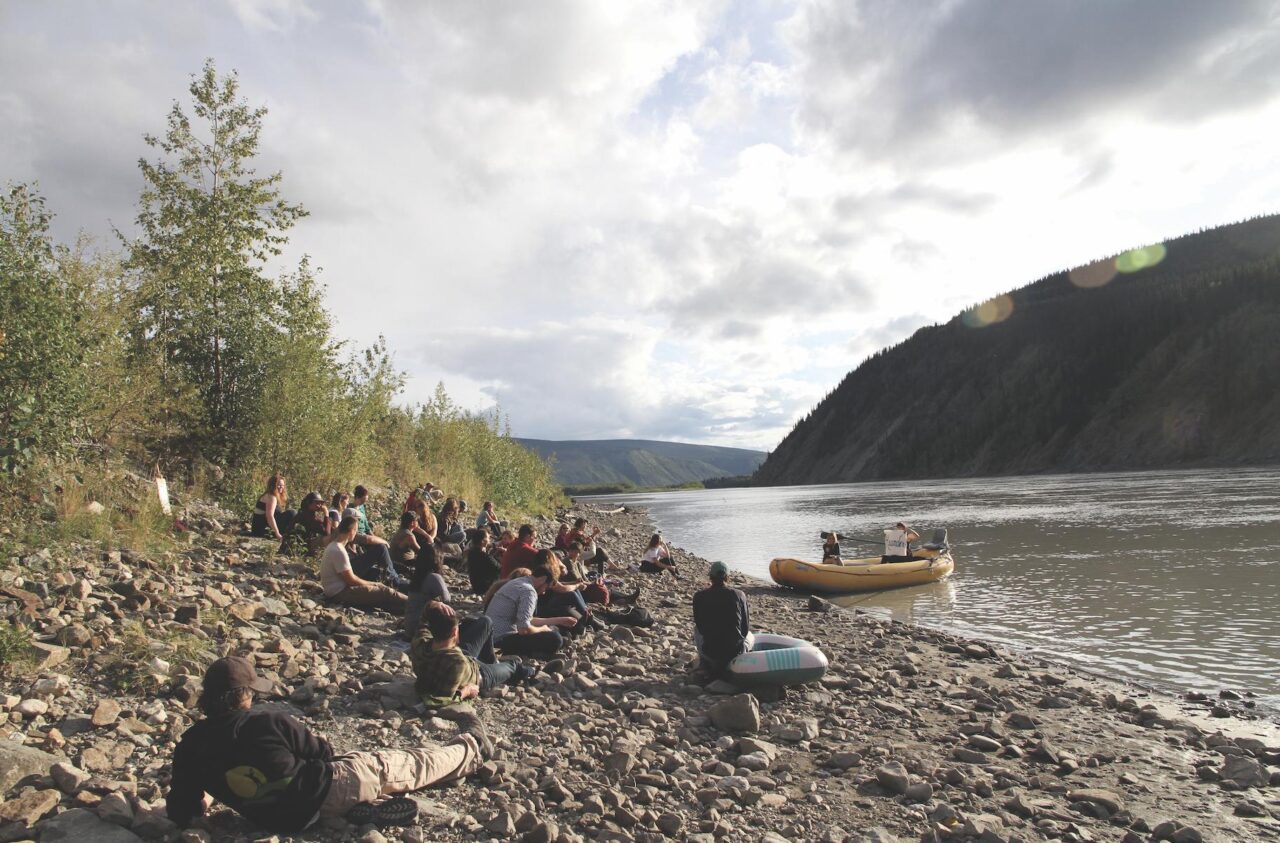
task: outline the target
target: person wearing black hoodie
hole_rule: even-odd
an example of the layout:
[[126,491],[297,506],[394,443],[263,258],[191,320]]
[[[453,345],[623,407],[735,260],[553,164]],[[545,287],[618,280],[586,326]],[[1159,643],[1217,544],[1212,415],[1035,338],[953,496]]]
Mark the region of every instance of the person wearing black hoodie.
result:
[[[329,743],[292,717],[279,711],[252,710],[255,692],[270,692],[272,683],[258,676],[251,662],[240,656],[217,659],[205,674],[199,705],[206,716],[185,732],[174,751],[171,783],[166,802],[167,817],[183,828],[206,812],[206,793],[262,827],[276,832],[298,832],[319,818],[344,816],[358,805],[367,805],[386,795],[411,791],[468,775],[480,766],[490,747],[477,718],[452,743],[437,747],[336,754]],[[417,812],[409,800],[398,800],[409,810]]]

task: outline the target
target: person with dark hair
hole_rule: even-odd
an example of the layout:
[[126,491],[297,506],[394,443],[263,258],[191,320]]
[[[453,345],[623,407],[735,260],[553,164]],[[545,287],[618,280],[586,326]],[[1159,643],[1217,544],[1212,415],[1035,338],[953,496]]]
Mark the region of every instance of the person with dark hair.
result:
[[413,513],[407,511],[401,514],[400,529],[389,539],[389,551],[393,561],[398,567],[413,567],[421,547],[414,532],[416,517]]
[[337,491],[332,496],[329,507],[328,515],[335,528],[345,512],[351,499],[350,493],[343,491]]
[[534,567],[537,551],[534,546],[537,536],[536,530],[532,525],[524,524],[519,529],[517,541],[508,547],[503,554],[501,564],[501,576],[505,578],[516,568],[527,567]]
[[451,594],[444,578],[439,556],[433,546],[428,545],[420,549],[409,583],[408,592],[409,596],[405,612],[405,629],[411,641],[418,632],[424,611],[430,603],[438,603],[447,604],[451,602]]
[[456,556],[462,553],[462,546],[466,541],[466,532],[460,520],[459,502],[456,498],[450,497],[445,500],[437,517],[438,532],[437,537],[437,544],[441,552],[449,556]]
[[563,551],[567,550],[570,540],[570,529],[568,524],[561,522],[553,546],[556,551]]
[[499,537],[504,526],[502,521],[498,517],[494,509],[494,505],[492,501],[484,501],[481,512],[477,515],[476,527],[491,532],[495,538]]
[[363,485],[357,485],[353,491],[352,508],[357,519],[357,533],[346,544],[355,571],[362,577],[386,582],[394,587],[402,589],[407,587],[407,582],[397,569],[387,540],[375,534],[373,524],[369,517],[368,506],[369,492]]
[[297,514],[296,510],[285,509],[288,495],[285,478],[281,473],[275,473],[268,479],[265,491],[257,501],[252,515],[250,531],[253,536],[263,538],[273,537],[281,541],[288,533]]
[[283,536],[278,552],[293,558],[312,558],[321,552],[328,542],[334,527],[329,520],[323,498],[316,492],[309,492],[302,500],[299,511],[293,520],[289,529]]
[[205,673],[199,705],[206,717],[184,732],[173,754],[171,785],[165,800],[168,817],[181,828],[204,815],[206,792],[261,827],[278,832],[300,832],[321,817],[343,817],[359,822],[404,823],[416,816],[416,805],[407,799],[393,799],[378,805],[369,804],[384,796],[416,790],[436,783],[460,779],[475,771],[491,751],[478,719],[465,720],[464,732],[445,746],[336,755],[330,744],[291,716],[280,711],[252,710],[254,694],[270,692],[272,684],[258,675],[249,659],[233,656],[214,661]]
[[518,657],[500,662],[496,657],[492,641],[492,623],[486,615],[460,620],[454,615],[433,609],[425,611],[421,632],[413,640],[411,655],[416,679],[415,690],[427,707],[443,707],[478,696],[502,684],[513,684],[531,679],[538,673],[538,668],[523,664]]
[[732,660],[751,649],[753,644],[745,595],[741,590],[727,587],[728,569],[725,563],[716,561],[709,568],[709,587],[698,591],[693,598],[694,631],[695,645],[700,657],[700,663],[714,676],[722,675]]
[[672,576],[678,578],[678,570],[668,547],[662,541],[660,533],[654,533],[651,538],[640,564],[640,571],[646,573],[657,573],[670,572]]
[[404,594],[383,584],[362,579],[354,571],[347,546],[357,534],[358,520],[355,516],[347,515],[342,518],[335,535],[326,548],[322,557],[319,574],[326,599],[349,606],[381,608],[394,614],[402,615],[405,611],[407,600]]
[[535,618],[538,596],[546,591],[552,579],[552,573],[545,567],[532,568],[529,576],[510,579],[497,589],[484,612],[492,620],[494,645],[507,654],[550,658],[564,646],[565,641],[560,629],[572,630],[578,623],[577,618],[567,616]]
[[587,519],[579,516],[575,521],[568,538],[569,543],[578,542],[581,546],[584,565],[590,568],[594,567],[599,576],[603,576],[606,563],[610,562],[609,557],[603,549],[599,547],[596,540],[600,534],[600,529],[596,526],[588,535],[587,528]]
[[470,538],[466,555],[466,566],[473,593],[484,594],[492,584],[501,577],[501,564],[489,551],[490,535],[488,531],[476,527],[470,533]]

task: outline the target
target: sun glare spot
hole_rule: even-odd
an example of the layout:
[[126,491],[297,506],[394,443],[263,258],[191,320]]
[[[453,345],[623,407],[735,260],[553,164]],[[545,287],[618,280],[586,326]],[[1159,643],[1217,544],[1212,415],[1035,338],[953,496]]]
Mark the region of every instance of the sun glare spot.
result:
[[1088,265],[1071,270],[1069,277],[1073,284],[1081,288],[1095,288],[1103,286],[1112,280],[1117,274],[1116,260],[1106,259]]
[[1156,244],[1127,252],[1119,256],[1115,262],[1118,271],[1124,273],[1131,273],[1152,267],[1160,263],[1166,255],[1168,249],[1162,244]]
[[1012,314],[1014,307],[1013,299],[1008,295],[1001,295],[974,307],[964,312],[962,319],[967,326],[978,328],[985,327],[1005,320]]

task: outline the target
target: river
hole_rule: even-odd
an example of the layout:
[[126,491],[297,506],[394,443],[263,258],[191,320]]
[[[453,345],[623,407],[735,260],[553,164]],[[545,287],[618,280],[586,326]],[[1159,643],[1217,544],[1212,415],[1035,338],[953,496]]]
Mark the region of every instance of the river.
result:
[[[642,505],[675,545],[767,581],[769,559],[784,556],[815,560],[820,554],[819,530],[835,530],[847,536],[876,537],[896,521],[905,520],[927,538],[934,528],[949,528],[957,569],[947,580],[927,586],[839,598],[835,602],[1070,662],[1093,672],[1126,678],[1172,690],[1252,692],[1270,713],[1280,711],[1280,469],[1235,469],[993,478],[624,494],[598,499]],[[870,555],[881,550],[845,540],[845,556]]]

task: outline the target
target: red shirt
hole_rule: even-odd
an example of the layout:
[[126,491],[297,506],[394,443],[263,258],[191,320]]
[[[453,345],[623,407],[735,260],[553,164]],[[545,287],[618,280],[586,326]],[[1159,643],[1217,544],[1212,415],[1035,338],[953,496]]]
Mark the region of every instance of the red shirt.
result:
[[502,557],[500,576],[505,579],[517,568],[532,568],[537,555],[536,549],[530,544],[519,542],[507,548]]

